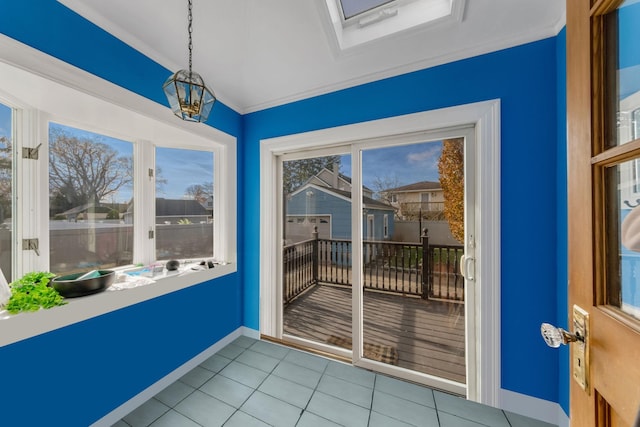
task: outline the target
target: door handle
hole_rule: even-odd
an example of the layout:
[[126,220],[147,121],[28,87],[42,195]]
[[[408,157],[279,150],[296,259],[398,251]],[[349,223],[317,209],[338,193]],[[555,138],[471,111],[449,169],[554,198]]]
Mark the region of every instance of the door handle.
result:
[[574,334],[567,331],[565,329],[556,327],[548,323],[541,323],[541,334],[545,342],[549,347],[554,348],[558,348],[561,344],[566,345],[571,342],[581,341],[584,342],[584,338],[578,331]]
[[565,345],[572,342],[576,343],[572,352],[572,376],[579,386],[589,394],[589,367],[590,359],[588,342],[589,336],[589,313],[576,305],[573,305],[573,325],[574,333],[569,332],[561,328],[558,328],[548,323],[541,323],[541,333],[544,340],[549,347],[557,348],[561,345]]
[[460,272],[464,279],[468,281],[474,281],[474,274],[469,272],[473,269],[474,271],[475,263],[475,258],[471,257],[467,257],[466,255],[462,255],[460,262]]

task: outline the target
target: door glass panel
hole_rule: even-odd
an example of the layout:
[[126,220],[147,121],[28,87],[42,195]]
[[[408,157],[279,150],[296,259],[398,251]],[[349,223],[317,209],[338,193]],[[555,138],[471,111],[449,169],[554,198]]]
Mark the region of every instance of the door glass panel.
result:
[[640,137],[638,133],[640,127],[638,123],[640,104],[640,46],[637,42],[640,38],[640,27],[636,24],[640,18],[640,2],[633,0],[626,0],[616,12],[610,14],[607,19],[606,43],[608,51],[606,68],[607,72],[608,90],[607,102],[609,111],[609,135],[607,143],[608,147],[624,144]]
[[[362,244],[363,264],[363,353],[366,358],[462,383],[466,383],[464,284],[458,264],[463,253],[464,228],[464,139],[456,139],[381,148],[362,151],[363,213],[364,240]],[[386,238],[384,216],[388,218]]]
[[12,230],[15,228],[12,220],[12,205],[13,207],[12,184],[13,159],[12,150],[12,109],[0,103],[0,267],[7,280],[11,282],[12,272]]
[[156,223],[156,260],[201,258],[213,258],[213,210],[214,196],[213,192],[214,156],[212,152],[206,151],[157,147],[156,152],[156,201],[155,205]]
[[131,264],[133,259],[132,182],[133,143],[58,124],[51,123],[49,127],[50,247],[50,270],[57,274],[78,272],[93,269],[102,269]]
[[350,168],[351,155],[334,155],[299,160],[283,161],[283,230],[284,234],[283,263],[283,332],[288,335],[351,350],[352,346],[352,328],[351,265],[352,261],[351,216],[351,178],[346,169]]
[[636,172],[638,164],[637,158],[607,169],[606,184],[607,228],[606,232],[607,264],[607,288],[608,304],[615,306],[635,318],[640,319],[640,253],[640,178]]

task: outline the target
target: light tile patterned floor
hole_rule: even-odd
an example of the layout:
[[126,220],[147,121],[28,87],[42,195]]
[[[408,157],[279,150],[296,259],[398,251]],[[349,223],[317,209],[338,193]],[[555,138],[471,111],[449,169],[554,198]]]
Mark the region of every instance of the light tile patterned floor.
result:
[[469,401],[437,391],[268,342],[256,340],[242,336],[227,346],[118,422],[114,427],[208,427],[297,426],[301,427],[332,426],[394,427],[407,426],[464,427],[486,426],[497,427],[551,427],[549,424]]

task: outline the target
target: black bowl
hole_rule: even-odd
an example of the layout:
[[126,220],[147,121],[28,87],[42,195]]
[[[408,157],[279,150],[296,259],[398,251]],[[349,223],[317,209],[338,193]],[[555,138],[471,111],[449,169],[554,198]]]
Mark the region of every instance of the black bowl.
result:
[[109,270],[97,270],[101,276],[78,280],[76,279],[87,273],[85,272],[56,277],[48,284],[56,289],[61,296],[68,298],[84,296],[100,292],[108,288],[115,281],[115,271]]

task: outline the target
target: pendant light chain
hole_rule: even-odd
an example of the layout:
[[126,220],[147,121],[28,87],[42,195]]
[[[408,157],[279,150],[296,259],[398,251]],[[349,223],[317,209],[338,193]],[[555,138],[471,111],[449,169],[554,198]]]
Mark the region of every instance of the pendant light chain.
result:
[[188,36],[189,42],[188,46],[189,52],[189,75],[193,74],[192,73],[192,51],[193,47],[192,42],[192,19],[193,21],[192,14],[192,0],[188,0]]
[[163,85],[163,88],[171,109],[175,115],[185,121],[198,122],[206,122],[216,100],[215,94],[206,85],[200,74],[192,70],[192,59],[193,43],[192,39],[193,27],[192,0],[188,0],[188,51],[189,58],[188,69],[181,69],[170,76]]

